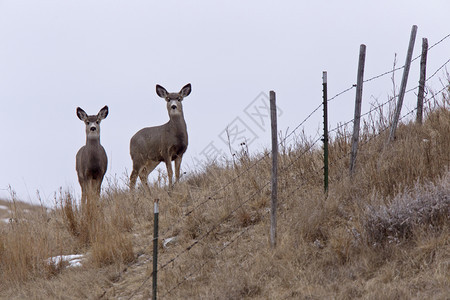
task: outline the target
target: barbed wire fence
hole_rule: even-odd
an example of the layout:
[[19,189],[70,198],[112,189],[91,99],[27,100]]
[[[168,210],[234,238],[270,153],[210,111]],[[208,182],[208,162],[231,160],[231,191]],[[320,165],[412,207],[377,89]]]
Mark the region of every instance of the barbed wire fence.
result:
[[[220,191],[224,190],[259,164],[260,162],[269,157],[270,153],[267,152],[248,166],[238,174],[215,191],[198,204],[183,215],[183,217],[187,217],[197,209],[213,199]],[[287,140],[299,130],[322,106],[321,104],[311,111],[308,116],[286,135],[278,144],[279,147],[286,143]],[[403,69],[406,66],[402,66],[365,80],[364,82],[368,82],[399,70]],[[384,103],[373,108],[360,116],[363,117],[391,102],[399,96],[396,95]],[[329,102],[348,92],[357,86],[354,84],[351,86],[343,90],[327,100]],[[443,68],[450,62],[449,58],[445,63],[441,66],[430,76],[425,80],[428,81],[432,78]],[[182,222],[183,218],[180,218],[177,222],[173,224],[168,228],[163,236],[178,224]],[[330,132],[336,131],[339,127],[345,126],[354,121],[354,119],[352,119],[335,128],[330,130]],[[443,42],[446,38],[450,37],[450,34],[428,48],[430,49]],[[406,91],[406,93],[412,92],[418,88],[418,86],[416,86]],[[411,60],[414,61],[421,57],[420,56],[420,55]]]
[[[255,191],[251,193],[238,205],[232,209],[223,217],[214,224],[194,241],[189,244],[164,263],[158,268],[158,272],[163,270],[180,258],[181,256],[190,251],[204,240],[221,225],[228,221],[237,211],[252,200],[266,188],[271,184],[270,178]],[[236,175],[207,196],[199,203],[187,212],[183,214],[181,218],[167,229],[162,236],[166,235],[172,229],[183,221],[187,217],[210,201],[222,191],[229,187],[237,180],[245,175],[259,164],[270,156],[270,152],[267,152],[259,158],[246,167]],[[322,140],[322,136],[314,139],[282,168],[279,172],[280,176],[315,147]],[[279,146],[283,145],[292,136],[322,107],[322,103],[314,109],[292,130],[282,138],[278,145]],[[206,260],[184,277],[172,287],[168,288],[163,295],[163,297],[170,294],[190,278],[200,271],[210,261]],[[248,225],[219,249],[215,254],[214,257],[218,256],[239,239],[254,226]],[[395,95],[386,101],[378,105],[374,106],[362,115],[361,118],[367,116],[381,109],[396,99],[399,95]],[[365,83],[370,82],[397,71],[406,67],[401,66],[372,77],[363,81]],[[387,126],[371,136],[369,139],[362,141],[361,146],[366,145],[390,128]],[[152,274],[145,277],[141,285],[135,289],[129,299],[132,299],[144,286],[152,276]],[[357,85],[353,84],[351,86],[343,90],[327,100],[329,102],[352,90]],[[434,77],[450,62],[450,58],[429,76],[427,77],[426,82],[430,81]],[[353,119],[336,126],[328,131],[330,132],[337,132],[354,121]],[[300,189],[303,185],[299,184],[287,185],[294,187],[289,193],[285,194],[285,198],[293,194]],[[330,167],[334,165],[339,161],[350,156],[350,151],[330,163]],[[440,44],[445,40],[450,37],[450,33],[428,48],[428,51]],[[399,120],[403,120],[417,110],[417,106],[402,116]],[[449,89],[448,84],[435,94],[439,94]],[[407,90],[406,94],[416,90],[420,86],[416,86]],[[434,97],[429,97],[424,103],[429,103]],[[415,61],[422,56],[418,55],[411,62]],[[317,176],[322,171],[321,167],[317,172]]]
[[[180,286],[191,277],[200,271],[209,261],[205,261],[197,267],[195,271],[191,271],[188,275],[184,276],[175,286],[166,291],[166,293],[162,295],[164,296],[170,295],[172,291],[176,289]],[[306,150],[301,152],[300,154],[281,170],[281,173],[287,170],[295,163],[304,156],[304,154],[313,149],[316,144],[322,139],[320,138],[315,140],[312,144],[308,146]],[[232,244],[244,234],[252,228],[252,226],[246,226],[243,230],[217,251],[215,255],[219,255],[227,248]],[[301,184],[287,184],[287,186],[293,186],[294,188],[282,198],[284,199],[289,197],[304,186]],[[371,138],[362,142],[362,145],[365,145],[377,138],[389,128],[387,127],[371,137]],[[400,120],[404,119],[415,112],[418,108],[414,108],[402,116]],[[431,101],[433,97],[429,97],[424,103],[425,104]],[[439,94],[449,87],[445,87],[436,93]],[[350,150],[346,155],[339,159],[346,158],[350,155]],[[195,242],[185,249],[189,249],[197,243]],[[321,169],[316,172],[316,175],[320,175]],[[253,198],[249,198],[244,202],[246,203]],[[269,185],[270,181],[268,181],[264,186]],[[168,262],[169,263],[173,262],[177,257],[176,258]],[[241,207],[240,205],[237,209]],[[368,114],[368,112],[364,114]],[[167,264],[163,265],[166,266]]]
[[[158,272],[164,269],[169,265],[177,260],[180,256],[189,251],[203,240],[219,226],[247,203],[250,201],[264,189],[270,185],[270,181],[268,181],[255,192],[250,195],[247,199],[242,202],[220,221],[214,225],[194,242],[158,268]],[[229,186],[239,178],[243,176],[263,160],[269,157],[269,153],[267,153],[258,159],[249,166],[218,189],[214,191],[211,195],[206,197],[201,203],[197,205],[182,216],[176,223],[171,225],[165,232],[165,234],[177,225],[183,221],[183,219],[191,214],[200,207],[204,205],[220,192]],[[311,118],[313,114],[321,108],[321,105],[320,105],[312,111],[305,119],[288,134],[278,145],[280,145],[287,140],[287,138],[291,136],[304,124]],[[152,274],[148,275],[138,289],[131,295],[129,299],[132,299],[137,291],[141,289],[152,276]],[[305,152],[309,150],[322,139],[318,138]]]

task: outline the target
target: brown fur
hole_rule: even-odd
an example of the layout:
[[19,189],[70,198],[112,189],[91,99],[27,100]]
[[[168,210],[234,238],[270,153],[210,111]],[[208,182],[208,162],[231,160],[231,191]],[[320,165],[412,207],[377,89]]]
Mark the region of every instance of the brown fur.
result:
[[134,135],[130,141],[130,154],[133,161],[133,170],[130,177],[130,188],[134,189],[138,175],[143,184],[148,188],[147,179],[151,171],[153,171],[160,162],[165,162],[169,180],[169,187],[172,187],[172,182],[173,172],[171,162],[175,160],[175,171],[176,181],[178,181],[180,176],[180,168],[182,157],[186,150],[188,145],[188,136],[182,108],[182,100],[191,93],[191,84],[186,84],[179,93],[169,93],[161,86],[157,85],[156,90],[158,95],[167,101],[167,108],[170,119],[166,124],[159,126],[143,128]]
[[100,143],[100,123],[108,114],[108,107],[106,106],[101,109],[97,115],[88,116],[81,108],[77,108],[77,115],[86,125],[86,145],[80,148],[76,156],[76,169],[79,181],[82,191],[82,196],[81,200],[82,210],[86,210],[86,203],[88,212],[91,204],[91,197],[99,198],[102,181],[107,169],[107,156],[103,147]]

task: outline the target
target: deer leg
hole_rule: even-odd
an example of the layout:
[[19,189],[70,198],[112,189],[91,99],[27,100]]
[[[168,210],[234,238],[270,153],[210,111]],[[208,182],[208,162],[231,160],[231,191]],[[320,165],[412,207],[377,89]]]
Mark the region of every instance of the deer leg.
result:
[[165,161],[168,175],[169,185],[169,189],[173,188],[172,187],[172,181],[173,173],[171,161],[172,160],[168,159]]
[[154,161],[149,161],[141,171],[140,170],[139,177],[141,181],[143,185],[144,183],[147,187],[148,185],[148,177],[151,172],[156,168],[159,163],[160,162]]
[[94,196],[93,208],[95,212],[95,216],[97,216],[98,213],[100,208],[100,201],[101,187],[103,179],[103,177],[100,178],[95,180],[93,184],[94,184],[94,191],[95,195]]
[[182,158],[182,156],[177,156],[175,160],[175,172],[176,182],[178,182],[180,178],[180,169]]
[[87,201],[87,195],[86,184],[80,182],[81,190],[82,190],[81,203],[81,211],[84,213],[87,208],[86,209]]
[[100,198],[101,190],[101,185],[103,180],[103,176],[101,179],[97,179],[95,182],[95,188],[96,198],[98,199]]
[[148,173],[146,168],[142,168],[144,169],[139,173],[139,177],[142,185],[149,191],[150,191],[148,184],[148,177],[149,171]]
[[139,176],[140,179],[142,184],[146,187],[146,188],[150,193],[150,190],[148,184],[148,175],[156,168],[159,163],[158,161],[149,161],[144,168],[140,171]]
[[95,196],[95,191],[94,186],[93,188],[94,183],[92,179],[88,179],[86,185],[86,209],[84,213],[84,214],[87,219],[88,224],[92,223],[91,222],[92,216],[92,209],[94,194]]
[[133,167],[133,170],[130,176],[130,190],[134,190],[136,184],[137,178],[139,173],[137,169]]

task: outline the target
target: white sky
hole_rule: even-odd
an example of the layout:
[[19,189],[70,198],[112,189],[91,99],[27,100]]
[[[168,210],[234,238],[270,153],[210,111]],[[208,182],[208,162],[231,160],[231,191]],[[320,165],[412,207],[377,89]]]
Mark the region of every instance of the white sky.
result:
[[[322,100],[322,71],[328,71],[328,93],[330,97],[355,83],[360,43],[367,46],[365,79],[391,69],[396,52],[399,66],[404,64],[411,26],[418,25],[414,57],[420,54],[422,38],[427,36],[430,46],[450,33],[450,1],[261,1],[146,1],[80,0],[74,1],[0,0],[0,141],[0,197],[9,198],[8,185],[14,190],[22,200],[35,202],[37,190],[46,204],[52,205],[55,192],[61,187],[79,196],[80,192],[75,170],[75,154],[85,142],[84,124],[77,118],[75,111],[78,105],[89,114],[96,114],[106,103],[111,111],[101,125],[101,141],[107,152],[109,160],[107,178],[123,178],[126,171],[131,172],[131,159],[129,155],[129,139],[141,128],[165,123],[168,119],[165,103],[155,94],[155,84],[161,84],[169,91],[177,91],[189,81],[192,85],[192,94],[183,101],[190,142],[182,167],[189,172],[204,158],[203,151],[211,143],[226,153],[230,152],[219,136],[229,123],[243,121],[257,138],[249,147],[253,153],[269,145],[268,124],[258,127],[244,111],[255,100],[261,100],[261,92],[277,91],[277,104],[281,110],[278,128],[284,132],[297,126]],[[329,103],[330,128],[353,118],[355,90],[352,90]],[[374,99],[384,102],[392,90],[390,75],[364,85],[363,112],[367,111]],[[450,37],[428,52],[428,75],[450,58]],[[321,123],[321,110],[304,127],[311,136],[317,134]],[[419,60],[412,64],[408,88],[418,85]],[[409,93],[405,99],[405,110],[415,107],[415,93]],[[441,88],[442,72],[428,84],[437,91]],[[402,71],[395,74],[399,86]]]

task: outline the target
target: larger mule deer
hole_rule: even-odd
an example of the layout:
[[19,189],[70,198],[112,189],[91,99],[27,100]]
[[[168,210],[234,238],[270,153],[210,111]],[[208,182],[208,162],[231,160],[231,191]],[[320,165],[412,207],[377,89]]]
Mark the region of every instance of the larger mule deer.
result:
[[191,84],[187,84],[177,93],[168,93],[166,89],[160,85],[156,85],[156,92],[158,96],[165,99],[167,103],[167,109],[170,119],[165,125],[144,128],[137,132],[130,140],[130,152],[133,163],[133,169],[130,178],[130,189],[134,189],[138,175],[142,183],[148,189],[147,179],[150,172],[154,170],[161,161],[166,164],[170,189],[172,185],[173,170],[171,161],[175,160],[175,171],[176,181],[178,181],[180,176],[180,168],[182,157],[186,150],[188,145],[188,138],[187,129],[183,113],[182,100],[190,94],[191,90]]
[[87,115],[85,111],[79,107],[78,107],[76,112],[79,119],[85,123],[86,127],[86,145],[80,148],[76,156],[76,169],[79,181],[82,191],[81,205],[83,210],[87,209],[89,213],[91,204],[91,198],[94,197],[99,198],[100,194],[102,181],[107,169],[107,156],[103,147],[100,143],[100,122],[108,116],[108,107],[104,106],[97,115]]

